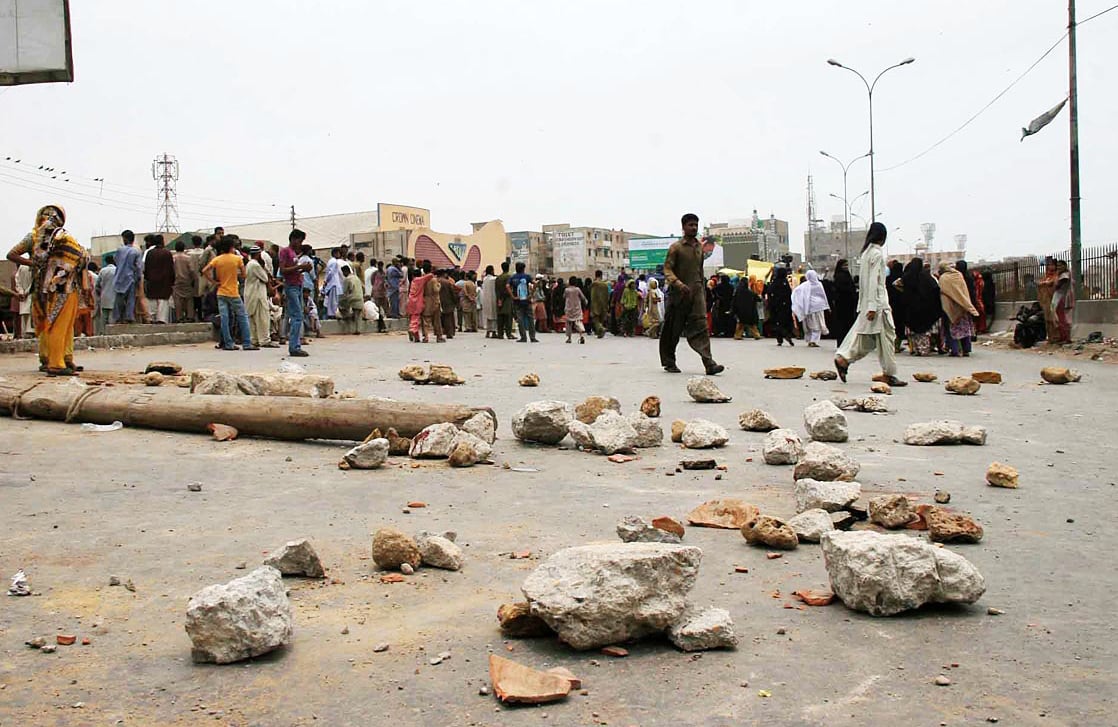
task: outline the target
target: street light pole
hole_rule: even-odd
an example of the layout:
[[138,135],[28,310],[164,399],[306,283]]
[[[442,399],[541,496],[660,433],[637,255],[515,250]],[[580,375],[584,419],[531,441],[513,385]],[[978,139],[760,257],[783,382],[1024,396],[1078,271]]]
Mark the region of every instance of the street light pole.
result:
[[910,57],[885,69],[877,75],[872,83],[868,82],[862,74],[856,70],[846,66],[834,59],[828,59],[827,64],[853,72],[862,80],[867,90],[869,103],[869,140],[870,146],[869,153],[871,169],[870,189],[871,205],[871,221],[876,221],[875,194],[875,175],[873,129],[873,92],[877,82],[887,71],[915,62],[915,57]]
[[[852,160],[848,164],[843,164],[841,160],[821,150],[820,155],[836,161],[842,169],[843,177],[844,226],[845,224],[844,237],[844,243],[847,260],[850,256],[849,235],[849,226],[850,222],[847,180],[848,170],[855,162],[872,154],[872,140],[871,142],[871,152],[862,155]],[[872,188],[872,156],[871,158],[871,190]]]

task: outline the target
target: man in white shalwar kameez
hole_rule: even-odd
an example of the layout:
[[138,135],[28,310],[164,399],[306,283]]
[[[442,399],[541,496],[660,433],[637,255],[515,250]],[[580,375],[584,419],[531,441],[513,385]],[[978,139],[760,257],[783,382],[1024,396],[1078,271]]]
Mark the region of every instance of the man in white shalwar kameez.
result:
[[331,252],[331,257],[327,264],[323,292],[327,318],[334,319],[338,317],[339,300],[343,285],[343,277],[341,273],[341,259],[342,253],[340,248],[334,248]]
[[904,386],[908,383],[898,379],[894,345],[896,333],[886,287],[886,266],[882,248],[886,240],[887,231],[883,223],[875,222],[870,226],[860,260],[858,312],[855,323],[837,350],[834,362],[839,375],[844,383],[850,364],[863,358],[876,348],[883,373],[873,378],[893,386]]

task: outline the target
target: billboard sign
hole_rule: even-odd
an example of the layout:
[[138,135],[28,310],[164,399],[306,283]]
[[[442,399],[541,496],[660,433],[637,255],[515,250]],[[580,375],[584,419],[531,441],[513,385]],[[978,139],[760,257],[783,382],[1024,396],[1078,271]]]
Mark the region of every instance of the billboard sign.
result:
[[664,263],[668,249],[678,238],[667,237],[669,238],[655,238],[629,239],[629,267],[639,270],[653,270]]
[[0,86],[40,83],[70,82],[74,80],[68,0],[0,0]]
[[509,234],[509,257],[511,264],[515,267],[516,262],[522,262],[527,265],[529,261],[530,247],[529,236],[529,232],[513,232]]
[[564,273],[579,272],[587,270],[585,236],[582,230],[574,231],[564,230],[551,233],[554,267],[555,273]]
[[430,229],[430,213],[427,209],[415,207],[390,204],[379,203],[377,209],[378,213],[379,227],[381,231],[403,229]]

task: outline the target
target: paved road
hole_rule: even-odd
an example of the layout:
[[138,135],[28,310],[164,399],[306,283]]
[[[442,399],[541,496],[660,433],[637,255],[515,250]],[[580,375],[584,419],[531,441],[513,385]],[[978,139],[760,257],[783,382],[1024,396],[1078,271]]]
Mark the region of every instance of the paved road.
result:
[[[736,430],[737,413],[758,406],[799,430],[802,407],[823,397],[867,391],[872,363],[854,365],[850,384],[763,380],[761,369],[782,364],[827,368],[830,349],[779,348],[771,341],[715,342],[716,355],[729,369],[717,382],[735,401],[722,405],[693,404],[685,393],[686,374],[700,373],[698,359],[681,349],[682,376],[660,371],[654,341],[613,339],[568,345],[548,334],[536,345],[486,340],[477,333],[440,345],[416,346],[400,335],[327,338],[310,346],[309,369],[335,376],[340,389],[413,400],[451,400],[494,406],[501,421],[495,458],[539,473],[484,467],[452,472],[441,465],[339,472],[340,444],[244,440],[218,444],[203,436],[135,430],[83,435],[74,425],[4,420],[0,477],[0,570],[5,576],[24,566],[41,597],[0,600],[0,724],[230,724],[234,725],[461,724],[629,724],[932,725],[944,724],[1091,725],[1112,723],[1116,707],[1114,520],[1118,479],[1111,462],[1118,375],[1105,364],[1079,363],[1085,381],[1065,387],[1038,386],[1038,369],[1054,360],[1032,353],[979,350],[971,360],[901,358],[902,373],[928,369],[944,378],[978,369],[999,369],[1007,381],[968,399],[946,395],[940,384],[913,384],[890,398],[895,414],[850,414],[852,441],[844,447],[864,465],[860,479],[867,493],[906,492],[928,502],[937,487],[952,491],[952,505],[973,514],[987,529],[981,545],[954,546],[984,572],[989,590],[974,607],[936,609],[894,618],[873,618],[842,607],[786,609],[791,590],[827,585],[818,546],[805,546],[771,562],[734,532],[688,529],[686,540],[706,553],[694,600],[729,608],[742,641],[737,651],[684,655],[665,642],[637,643],[626,660],[573,651],[550,640],[503,641],[494,621],[497,605],[517,597],[520,583],[540,558],[565,546],[613,539],[614,524],[626,513],[683,515],[712,496],[740,496],[777,515],[793,515],[791,469],[761,464],[760,436]],[[301,535],[313,538],[335,583],[291,581],[297,638],[287,651],[235,667],[194,666],[183,624],[186,599],[198,588],[241,575],[271,548]],[[524,402],[547,398],[576,402],[594,393],[614,395],[629,412],[649,393],[663,398],[664,422],[701,415],[732,429],[731,445],[717,454],[730,470],[666,476],[682,453],[671,444],[621,466],[582,452],[519,445],[507,423]],[[411,530],[453,528],[467,547],[468,565],[458,574],[424,568],[405,585],[380,585],[368,556],[370,533],[385,523]],[[477,691],[486,682],[488,648],[535,666],[565,665],[583,678],[589,694],[539,708],[505,708]],[[225,353],[200,345],[82,354],[89,369],[136,370],[152,359],[173,358],[188,368],[222,366],[235,370],[275,370],[283,351]],[[904,425],[946,416],[989,427],[988,446],[918,449],[897,443]],[[468,383],[456,388],[412,387],[395,377],[400,365],[425,359],[451,364]],[[25,639],[58,632],[90,636],[92,643],[45,655],[23,647]],[[993,459],[1011,463],[1022,472],[1020,490],[987,488],[982,473]],[[33,368],[32,356],[0,357],[0,377]],[[539,389],[519,388],[515,379],[529,370],[541,374]],[[134,581],[136,592],[107,585],[110,574]],[[531,548],[533,560],[511,560],[502,553]],[[431,506],[404,515],[403,505],[418,498]],[[436,667],[427,660],[443,650],[454,656]],[[949,688],[932,685],[941,672],[953,679]],[[204,482],[202,493],[186,492],[190,481]]]

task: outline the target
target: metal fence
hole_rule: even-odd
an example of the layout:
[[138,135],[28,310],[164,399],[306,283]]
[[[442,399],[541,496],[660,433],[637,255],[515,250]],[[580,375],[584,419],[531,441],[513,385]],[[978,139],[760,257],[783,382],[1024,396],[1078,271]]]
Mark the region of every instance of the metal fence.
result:
[[[1024,301],[1036,299],[1036,282],[1045,277],[1045,257],[1070,262],[1071,258],[1070,249],[1047,256],[1028,256],[980,267],[979,270],[989,269],[993,273],[998,300],[1003,302],[1010,300]],[[1081,265],[1081,299],[1118,299],[1118,242],[1106,245],[1082,248]]]

